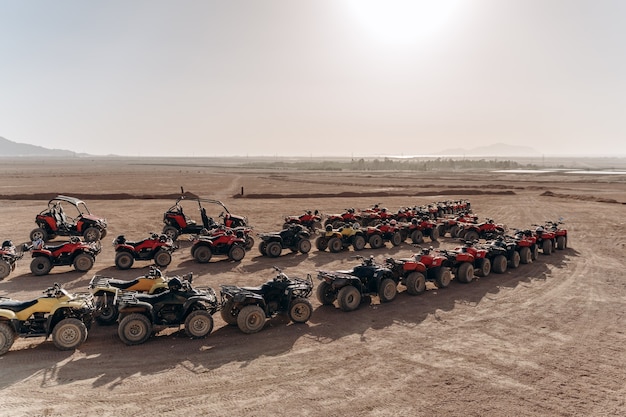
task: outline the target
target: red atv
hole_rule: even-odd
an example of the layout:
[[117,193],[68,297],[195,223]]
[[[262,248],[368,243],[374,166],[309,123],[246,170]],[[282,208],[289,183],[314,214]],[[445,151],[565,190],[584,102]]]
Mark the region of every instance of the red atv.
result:
[[437,223],[425,216],[420,217],[422,218],[413,218],[410,224],[404,224],[401,229],[402,239],[403,241],[410,238],[414,244],[419,244],[424,242],[424,236],[429,237],[433,243],[439,239],[439,229]]
[[388,258],[386,262],[390,269],[396,274],[403,277],[405,285],[409,294],[418,294],[424,292],[426,288],[425,281],[432,281],[439,288],[447,288],[452,279],[452,274],[450,268],[446,266],[448,258],[437,252],[427,249],[421,248],[420,252],[416,253],[413,257],[406,259],[402,259],[396,260],[392,258]]
[[123,234],[119,236],[112,242],[116,253],[115,260],[115,264],[118,269],[125,270],[131,268],[135,260],[146,261],[154,260],[154,263],[159,267],[167,267],[171,262],[172,258],[171,253],[177,249],[172,240],[164,234],[160,234],[153,233],[149,238],[138,241],[128,241]]
[[31,247],[32,259],[30,267],[32,273],[39,276],[48,274],[53,266],[58,266],[73,265],[76,270],[84,273],[93,267],[96,256],[101,252],[101,247],[99,242],[83,242],[77,236],[72,236],[69,241],[56,246],[44,245],[43,240],[34,241]]
[[551,255],[556,245],[556,232],[552,230],[547,230],[541,226],[537,226],[535,230],[534,235],[537,241],[537,245],[541,248],[543,253],[547,255]]
[[[194,197],[187,197],[183,195],[176,200],[175,204],[164,213],[163,219],[164,227],[161,233],[165,234],[174,241],[182,234],[198,234],[204,229],[211,229],[220,226],[214,219],[207,214],[206,208],[203,203],[208,206],[213,205],[218,206],[221,212],[218,218],[222,219],[224,226],[233,228],[236,227],[247,226],[247,219],[244,217],[232,215],[221,201]],[[199,223],[188,215],[182,207],[187,200],[197,206],[201,220]]]
[[387,222],[380,224],[375,227],[371,226],[365,228],[365,238],[371,248],[375,249],[382,248],[388,240],[394,246],[399,246],[403,241],[400,227],[398,227],[396,221],[392,220],[391,222]]
[[[30,232],[30,238],[33,242],[39,240],[46,241],[52,239],[57,236],[83,236],[85,241],[90,242],[98,241],[106,235],[107,227],[107,223],[105,219],[92,215],[83,201],[77,198],[60,195],[48,201],[48,207],[36,216],[35,221],[38,227],[34,229]],[[68,209],[70,205],[74,207],[73,212],[77,213],[73,218],[67,215],[64,205]]]
[[223,225],[219,225],[211,229],[202,229],[198,235],[198,236],[209,237],[213,237],[225,234],[230,233],[243,236],[245,243],[244,248],[247,252],[253,247],[255,241],[252,235],[252,228],[250,227],[242,226],[233,228],[227,227]]
[[447,233],[453,238],[458,238],[460,233],[463,228],[464,224],[470,223],[473,224],[477,223],[478,216],[472,215],[468,213],[464,213],[462,214],[444,218],[439,220],[438,228],[439,230],[439,236],[444,237]]
[[245,256],[245,246],[246,244],[245,237],[242,231],[233,232],[232,230],[226,230],[224,233],[213,236],[197,236],[194,240],[191,249],[191,255],[198,263],[208,263],[213,255],[226,255],[230,260],[238,262],[242,260]]
[[516,243],[516,249],[520,255],[520,263],[524,264],[528,264],[537,259],[539,251],[537,243],[537,239],[532,231],[528,229],[524,230],[516,230],[513,236],[507,236],[508,238]]
[[450,268],[459,282],[468,283],[472,281],[475,275],[482,277],[488,276],[491,271],[491,263],[487,257],[487,250],[474,247],[471,241],[467,241],[463,247],[452,250],[440,250],[439,252],[447,258],[447,262],[443,265]]
[[407,208],[400,208],[394,217],[397,222],[409,223],[417,215],[417,211],[413,208],[405,207]]
[[318,229],[322,228],[321,220],[321,216],[318,210],[312,211],[308,210],[303,214],[299,216],[287,216],[284,220],[283,229],[287,229],[291,226],[296,224],[301,225],[309,229],[313,233]]
[[545,224],[545,228],[555,234],[555,248],[559,250],[563,250],[567,248],[567,229],[564,229],[559,226],[564,223],[560,220],[558,221],[547,221]]
[[502,224],[497,224],[491,219],[487,219],[487,221],[475,224],[471,224],[467,223],[463,225],[462,229],[459,233],[459,237],[468,241],[474,241],[480,239],[493,239],[504,234],[506,231],[506,226]]
[[23,252],[17,252],[16,248],[11,240],[5,240],[2,244],[0,251],[0,280],[1,280],[8,276],[15,269],[17,260],[21,259],[23,255]]
[[329,216],[324,222],[324,226],[331,225],[335,229],[339,228],[345,224],[352,223],[360,223],[362,219],[361,214],[356,212],[354,208],[347,208],[346,211],[340,214],[334,214]]

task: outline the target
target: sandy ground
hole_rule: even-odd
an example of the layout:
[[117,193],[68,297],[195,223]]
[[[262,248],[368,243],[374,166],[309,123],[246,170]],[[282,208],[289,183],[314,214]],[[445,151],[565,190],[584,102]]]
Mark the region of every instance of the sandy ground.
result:
[[[35,277],[29,273],[29,255],[19,262],[17,269],[0,283],[0,295],[27,300],[57,281],[71,291],[84,291],[94,273],[130,279],[147,272],[148,262],[139,262],[129,271],[116,271],[111,239],[120,233],[136,240],[162,228],[162,214],[174,201],[157,196],[177,193],[181,186],[200,195],[223,200],[232,212],[248,216],[257,233],[279,230],[283,217],[316,208],[328,214],[350,207],[365,208],[379,202],[389,209],[452,198],[469,198],[476,214],[517,228],[563,216],[570,234],[569,248],[512,271],[439,290],[431,286],[425,294],[413,297],[402,291],[392,303],[379,304],[378,298],[348,314],[333,306],[323,306],[312,296],[314,311],[311,322],[297,326],[281,316],[271,319],[260,333],[247,336],[215,315],[215,329],[207,339],[193,341],[177,330],[166,330],[139,346],[128,347],[119,340],[115,326],[92,326],[87,342],[74,352],[58,351],[49,339],[18,339],[9,352],[0,358],[0,416],[149,416],[158,415],[397,416],[436,415],[513,416],[591,416],[626,415],[626,281],[622,273],[626,268],[626,179],[622,176],[521,175],[484,173],[316,173],[236,169],[226,166],[181,165],[177,163],[99,160],[72,162],[2,161],[0,238],[24,243],[34,225],[34,216],[46,206],[47,198],[27,196],[40,193],[96,196],[85,199],[93,213],[106,217],[111,227],[93,269],[83,274],[66,267],[54,268],[49,276]],[[170,275],[194,272],[195,283],[219,289],[219,284],[257,285],[273,277],[272,265],[280,266],[290,276],[316,275],[317,269],[346,269],[356,264],[350,253],[285,254],[279,259],[261,258],[256,245],[239,264],[219,259],[203,265],[194,262],[185,243],[165,272]],[[406,243],[394,249],[388,244],[384,250],[365,249],[363,255],[407,257],[416,249]],[[292,198],[235,198],[243,186],[246,194],[284,194]],[[459,243],[447,237],[434,245],[451,249]],[[114,199],[116,193],[155,197]],[[318,198],[302,198],[309,193],[329,194]],[[329,196],[343,192],[354,193],[344,197]]]

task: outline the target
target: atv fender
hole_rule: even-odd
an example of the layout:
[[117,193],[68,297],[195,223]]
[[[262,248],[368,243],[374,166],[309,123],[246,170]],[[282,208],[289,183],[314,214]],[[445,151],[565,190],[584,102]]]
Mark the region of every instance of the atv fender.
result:
[[6,319],[9,321],[18,320],[16,315],[15,312],[12,311],[7,309],[0,309],[0,318],[2,318],[2,320]]

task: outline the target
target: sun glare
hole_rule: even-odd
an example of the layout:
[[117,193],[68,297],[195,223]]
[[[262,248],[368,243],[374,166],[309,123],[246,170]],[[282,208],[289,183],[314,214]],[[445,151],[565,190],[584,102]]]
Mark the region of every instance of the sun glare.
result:
[[460,0],[366,0],[346,0],[345,3],[349,12],[371,37],[377,41],[382,43],[402,45],[411,44],[425,40],[443,30],[453,14],[461,2]]

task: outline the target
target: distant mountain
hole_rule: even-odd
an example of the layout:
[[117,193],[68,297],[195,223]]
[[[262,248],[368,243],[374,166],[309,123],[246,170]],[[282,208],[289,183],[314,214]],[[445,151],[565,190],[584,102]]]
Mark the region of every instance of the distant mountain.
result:
[[462,148],[447,149],[437,153],[437,155],[457,155],[486,157],[490,156],[507,157],[534,157],[541,156],[541,153],[530,147],[522,146],[509,145],[501,143],[495,143],[497,144],[466,149]]
[[0,136],[0,157],[9,157],[32,156],[44,156],[67,157],[74,157],[79,155],[72,151],[57,149],[50,149],[39,146],[14,142]]

